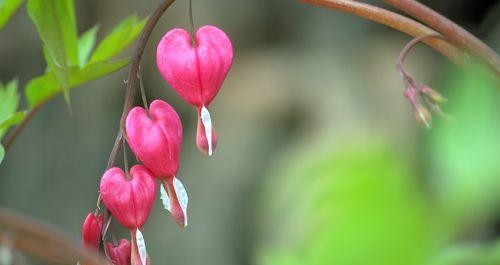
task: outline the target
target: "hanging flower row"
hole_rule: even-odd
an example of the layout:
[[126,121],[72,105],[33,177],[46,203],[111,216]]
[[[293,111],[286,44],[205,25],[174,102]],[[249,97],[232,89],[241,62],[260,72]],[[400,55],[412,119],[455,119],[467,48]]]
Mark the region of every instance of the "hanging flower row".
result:
[[[179,157],[182,147],[183,132],[181,120],[174,108],[164,101],[156,98],[149,106],[131,108],[126,118],[125,129],[126,140],[135,155],[142,164],[133,165],[129,172],[118,167],[112,167],[103,174],[100,185],[100,195],[103,203],[118,223],[130,230],[132,240],[122,239],[117,243],[108,243],[103,245],[107,257],[114,264],[146,265],[151,264],[141,230],[148,218],[157,193],[157,184],[155,178],[160,181],[160,192],[164,206],[171,214],[175,222],[182,228],[188,225],[187,193],[177,174],[179,167]],[[175,90],[182,99],[196,108],[198,116],[196,143],[200,151],[211,156],[217,145],[217,137],[208,108],[220,89],[233,61],[233,48],[230,40],[224,32],[215,26],[202,26],[193,37],[184,29],[174,29],[166,33],[157,46],[156,62],[160,73],[168,84]],[[90,213],[85,220],[82,229],[82,242],[87,248],[98,249],[103,233],[107,228],[102,214]]]

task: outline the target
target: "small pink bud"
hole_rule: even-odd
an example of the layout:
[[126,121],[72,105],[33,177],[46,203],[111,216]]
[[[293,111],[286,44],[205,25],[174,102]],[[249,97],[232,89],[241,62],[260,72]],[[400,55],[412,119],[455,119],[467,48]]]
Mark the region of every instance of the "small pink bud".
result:
[[155,100],[150,104],[149,113],[144,109],[140,107],[134,107],[128,114],[126,121],[126,132],[127,140],[131,149],[140,161],[153,172],[154,176],[161,178],[175,177],[179,167],[179,157],[182,146],[182,125],[179,117],[175,110],[168,104],[161,100]]
[[106,247],[107,247],[109,258],[114,265],[130,265],[131,263],[131,245],[129,240],[125,239],[121,239],[118,246],[116,246],[111,243],[107,243]]
[[96,217],[93,213],[89,213],[86,218],[82,226],[82,243],[85,247],[95,249],[97,250],[99,247],[100,240],[103,223],[103,218],[104,218],[102,214],[100,214]]
[[[198,109],[199,118],[209,133],[201,133],[198,125],[197,144],[201,151],[210,155],[216,144],[216,138],[214,133],[212,138],[210,135],[213,130],[209,113],[207,108],[219,91],[228,73],[233,61],[233,48],[230,39],[223,31],[216,27],[207,25],[199,28],[196,34],[194,44],[191,35],[186,31],[182,29],[174,29],[166,33],[158,45],[157,50],[157,65],[161,74],[168,84],[186,101]],[[201,143],[198,139],[201,135],[205,137],[207,142],[206,146],[200,145]]]
[[157,185],[153,178],[152,173],[145,167],[141,165],[134,165],[130,171],[130,178],[128,181],[123,170],[117,167],[114,167],[106,171],[101,179],[100,188],[101,197],[106,207],[113,215],[120,224],[132,230],[142,227],[146,222],[155,198]]

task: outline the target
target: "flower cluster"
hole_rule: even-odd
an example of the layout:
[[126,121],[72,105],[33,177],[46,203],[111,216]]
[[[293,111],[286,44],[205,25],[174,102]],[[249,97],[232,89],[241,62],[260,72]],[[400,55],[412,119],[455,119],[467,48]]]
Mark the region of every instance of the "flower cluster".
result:
[[[121,225],[129,229],[131,234],[131,241],[122,238],[118,243],[103,245],[108,258],[115,264],[124,264],[145,265],[150,263],[141,229],[147,220],[157,193],[157,185],[154,179],[157,178],[162,183],[160,190],[165,208],[170,211],[175,222],[182,227],[187,226],[187,194],[180,180],[176,177],[179,167],[179,157],[182,147],[183,131],[181,121],[174,108],[164,101],[156,99],[147,107],[134,107],[128,113],[125,124],[125,138],[134,154],[142,164],[132,166],[130,171],[125,167],[125,171],[118,167],[112,167],[103,174],[100,185],[100,196],[107,209]],[[196,143],[199,149],[205,154],[212,155],[217,143],[217,139],[208,107],[220,89],[232,63],[233,53],[232,45],[227,35],[221,30],[213,26],[202,26],[193,37],[184,29],[173,29],[164,36],[158,45],[157,52],[157,65],[160,73],[170,86],[188,103],[196,107],[198,114],[198,125]],[[98,215],[91,213],[86,218],[82,228],[82,237],[83,245],[91,249],[98,249],[105,230],[103,214]]]
[[408,86],[404,92],[405,97],[409,100],[413,108],[416,121],[423,126],[429,130],[432,126],[432,118],[430,113],[426,106],[430,107],[432,111],[444,117],[451,117],[443,112],[440,107],[442,105],[447,101],[440,93],[423,84],[417,84],[416,85],[414,81],[410,83],[415,85]]

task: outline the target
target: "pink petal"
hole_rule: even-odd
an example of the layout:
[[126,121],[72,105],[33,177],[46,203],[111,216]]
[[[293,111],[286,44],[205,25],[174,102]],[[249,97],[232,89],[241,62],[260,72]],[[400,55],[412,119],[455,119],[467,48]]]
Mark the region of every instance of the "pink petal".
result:
[[101,232],[103,225],[103,215],[101,214],[96,217],[93,213],[89,213],[86,218],[82,226],[82,242],[84,246],[89,248],[98,249],[100,240]]
[[182,140],[182,127],[180,119],[174,109],[162,100],[156,100],[151,103],[150,111],[151,117],[142,107],[134,107],[128,114],[126,121],[126,130],[127,140],[132,150],[141,162],[153,172],[154,176],[161,178],[172,177],[177,173],[179,165],[179,155],[181,150]]
[[125,239],[121,239],[118,246],[114,246],[111,242],[106,245],[107,247],[110,260],[116,265],[130,265],[131,263],[131,245],[129,240]]
[[217,94],[232,64],[233,58],[233,50],[232,45],[227,35],[221,30],[213,26],[203,26],[196,32],[196,47],[193,46],[190,34],[186,31],[182,29],[174,29],[168,32],[162,39],[158,45],[157,50],[157,65],[160,72],[163,77],[177,92],[181,97],[189,103],[198,107],[204,106],[208,106],[213,99]]
[[101,180],[100,189],[102,199],[106,207],[110,211],[120,224],[130,229],[141,228],[147,220],[156,194],[156,184],[151,173],[146,167],[140,165],[136,165],[131,168],[130,175],[131,179],[127,180],[125,174],[122,169],[116,167],[112,168],[105,172]]

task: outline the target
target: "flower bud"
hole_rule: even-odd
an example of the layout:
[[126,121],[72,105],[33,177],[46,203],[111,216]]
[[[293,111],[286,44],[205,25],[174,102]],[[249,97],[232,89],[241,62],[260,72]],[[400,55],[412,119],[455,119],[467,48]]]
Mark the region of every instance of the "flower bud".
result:
[[[206,109],[217,94],[221,87],[233,62],[233,48],[229,37],[221,30],[213,26],[203,26],[196,31],[195,41],[193,42],[191,35],[186,31],[182,29],[174,29],[166,33],[158,45],[157,50],[157,64],[159,71],[168,84],[187,102],[195,107],[199,110]],[[216,141],[208,133],[197,133],[197,144],[201,151],[211,155],[211,149],[215,148]],[[202,116],[204,112],[198,111],[199,118],[209,133],[213,131],[212,125],[206,122],[211,122],[209,115]],[[206,147],[198,139],[202,134],[206,139]]]
[[419,124],[427,129],[431,129],[432,125],[432,118],[430,112],[424,106],[420,105],[418,105],[414,110],[415,119],[416,119]]
[[89,213],[86,218],[82,226],[82,243],[85,247],[90,248],[97,250],[99,247],[100,240],[103,223],[103,218],[104,218],[102,214],[100,214],[96,217],[93,213]]
[[161,100],[155,100],[150,104],[149,113],[144,109],[140,107],[134,107],[128,114],[126,121],[126,136],[130,147],[139,160],[148,168],[153,172],[154,176],[161,178],[167,178],[175,176],[179,167],[179,157],[182,146],[182,125],[179,117],[175,110],[167,103]]
[[120,224],[132,230],[142,227],[146,222],[155,198],[157,185],[153,178],[152,172],[142,165],[134,165],[130,171],[130,179],[127,178],[123,170],[117,167],[114,167],[106,171],[101,179],[100,188],[101,197],[106,207],[113,215]]
[[121,239],[118,245],[116,246],[111,243],[107,243],[106,247],[107,247],[108,254],[109,258],[114,265],[131,265],[131,245],[129,240],[125,239]]
[[434,90],[427,86],[423,85],[422,85],[420,89],[421,93],[430,100],[434,103],[441,105],[447,102],[447,99],[443,97],[440,93]]

